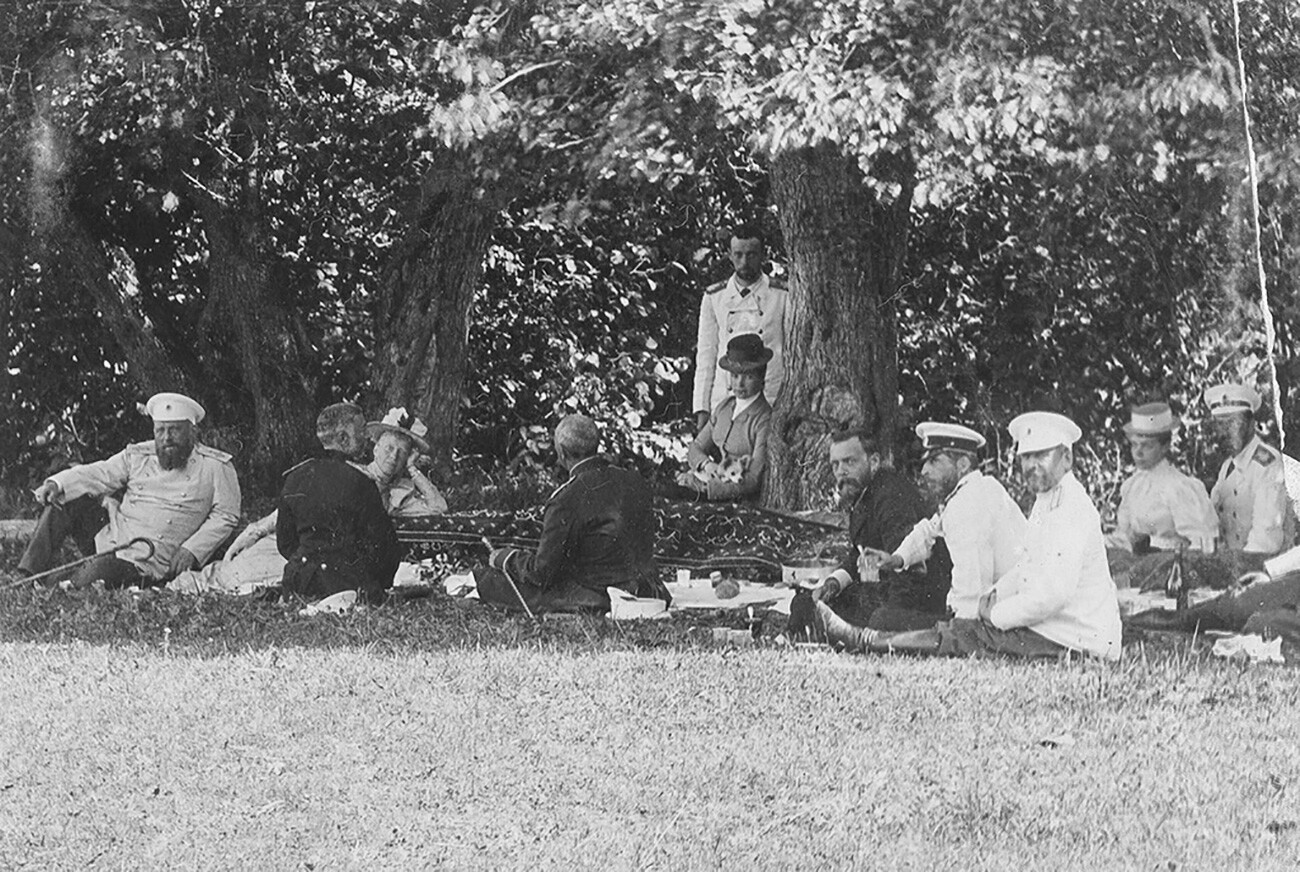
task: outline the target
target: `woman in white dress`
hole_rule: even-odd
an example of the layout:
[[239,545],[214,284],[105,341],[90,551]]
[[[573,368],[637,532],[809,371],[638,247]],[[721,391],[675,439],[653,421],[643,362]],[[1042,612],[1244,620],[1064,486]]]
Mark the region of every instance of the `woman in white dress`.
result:
[[1130,421],[1124,428],[1131,449],[1135,470],[1121,485],[1116,528],[1107,544],[1139,555],[1156,551],[1193,550],[1208,554],[1213,553],[1218,532],[1218,519],[1204,484],[1175,467],[1168,458],[1174,433],[1180,426],[1168,403],[1158,402],[1132,408]]
[[[431,449],[425,438],[427,427],[418,418],[410,419],[403,408],[394,408],[380,421],[368,422],[366,432],[374,442],[373,459],[367,465],[353,464],[376,482],[389,515],[395,518],[410,518],[446,513],[448,504],[438,489],[416,465],[417,459]],[[280,584],[286,560],[279,553],[275,535],[277,511],[249,524],[234,540],[223,559],[199,570],[182,573],[168,585],[169,589],[187,593],[198,593],[211,590],[229,593],[246,593],[258,588]]]

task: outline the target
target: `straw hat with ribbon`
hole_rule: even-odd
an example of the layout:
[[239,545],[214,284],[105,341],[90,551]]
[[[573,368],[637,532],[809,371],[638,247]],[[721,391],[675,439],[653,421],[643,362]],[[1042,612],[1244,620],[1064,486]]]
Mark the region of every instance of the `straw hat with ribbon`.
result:
[[403,435],[410,439],[421,453],[430,453],[430,446],[425,437],[428,428],[420,419],[409,415],[404,407],[394,407],[379,421],[366,423],[366,433],[372,440],[376,440],[385,432],[391,432]]

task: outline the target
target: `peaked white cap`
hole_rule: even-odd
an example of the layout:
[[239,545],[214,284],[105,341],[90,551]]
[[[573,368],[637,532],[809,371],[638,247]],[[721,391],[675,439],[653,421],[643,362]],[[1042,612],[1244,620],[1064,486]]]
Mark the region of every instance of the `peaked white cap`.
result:
[[1082,436],[1082,431],[1073,421],[1061,414],[1050,412],[1035,411],[1022,414],[1013,419],[1008,426],[1009,433],[1016,442],[1018,454],[1032,453],[1056,447],[1073,445]]

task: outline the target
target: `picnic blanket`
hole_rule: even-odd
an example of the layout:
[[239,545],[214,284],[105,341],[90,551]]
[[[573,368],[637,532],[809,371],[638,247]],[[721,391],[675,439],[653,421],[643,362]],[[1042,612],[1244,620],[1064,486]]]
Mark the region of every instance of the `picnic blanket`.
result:
[[[844,551],[844,530],[833,525],[745,505],[671,501],[659,498],[653,507],[656,520],[656,557],[661,566],[697,570],[742,571],[757,576],[779,575],[780,566],[790,559]],[[410,560],[420,560],[456,548],[478,548],[478,560],[486,558],[482,541],[485,537],[495,547],[537,548],[541,528],[543,506],[513,512],[471,511],[398,521],[398,539],[407,545]]]
[[[1210,555],[1188,550],[1182,556],[1182,573],[1190,588],[1210,588],[1221,590],[1228,588],[1240,575],[1263,568],[1260,556],[1236,551],[1220,551]],[[1108,549],[1108,560],[1111,574],[1119,588],[1130,587],[1144,591],[1163,590],[1177,556],[1174,552],[1156,552],[1140,556],[1118,549]]]

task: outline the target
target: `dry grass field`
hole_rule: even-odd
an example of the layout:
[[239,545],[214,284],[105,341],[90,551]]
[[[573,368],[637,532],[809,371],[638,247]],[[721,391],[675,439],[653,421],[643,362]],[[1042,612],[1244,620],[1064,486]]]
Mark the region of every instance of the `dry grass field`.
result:
[[438,651],[268,646],[225,655],[179,650],[161,640],[111,645],[0,643],[0,867],[7,869],[534,869],[1294,869],[1300,856],[1300,687],[1291,668],[1233,666],[1179,653],[1132,651],[1121,665],[917,661],[798,650],[717,651],[695,646],[621,650],[543,640]]

